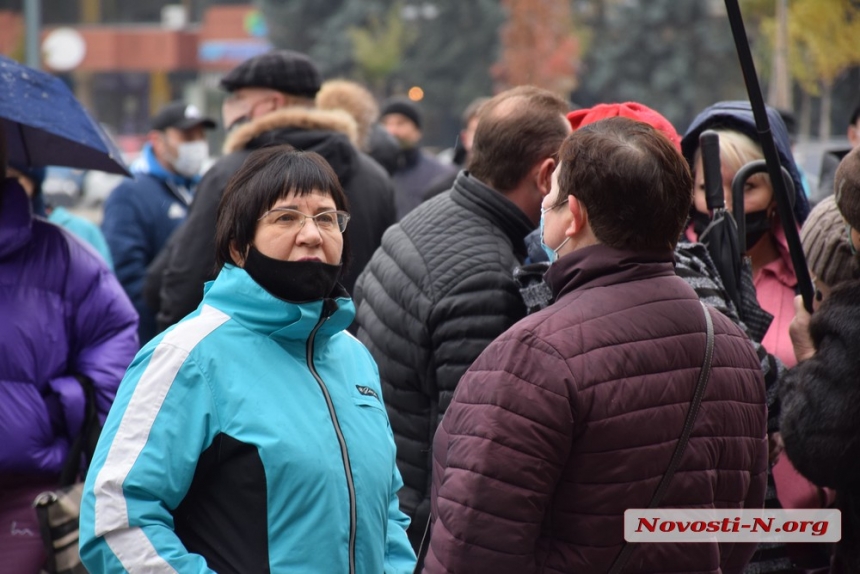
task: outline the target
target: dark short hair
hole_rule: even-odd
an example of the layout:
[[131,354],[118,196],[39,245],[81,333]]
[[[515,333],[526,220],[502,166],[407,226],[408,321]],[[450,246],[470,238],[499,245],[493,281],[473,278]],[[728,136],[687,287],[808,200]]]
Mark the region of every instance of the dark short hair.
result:
[[550,157],[556,157],[559,147],[571,129],[565,117],[568,110],[566,102],[551,92],[531,86],[521,86],[501,93],[482,105],[478,114],[479,122],[475,134],[468,170],[474,177],[498,191],[503,193],[513,190],[536,164]]
[[[338,210],[349,211],[348,202],[337,176],[325,159],[317,153],[297,151],[290,144],[265,147],[253,151],[228,183],[218,208],[215,239],[216,247],[216,264],[219,269],[226,263],[236,264],[230,252],[231,244],[240,253],[244,253],[253,243],[259,218],[275,205],[277,201],[293,194],[302,197],[318,191],[331,196]],[[349,227],[344,236],[342,260],[343,266],[341,274],[345,272],[350,261]]]
[[639,251],[656,251],[674,249],[686,221],[692,200],[693,181],[687,163],[668,138],[647,124],[622,117],[615,117],[590,124],[577,130],[567,138],[561,147],[558,204],[572,195],[584,205],[593,234],[601,243],[615,248]]

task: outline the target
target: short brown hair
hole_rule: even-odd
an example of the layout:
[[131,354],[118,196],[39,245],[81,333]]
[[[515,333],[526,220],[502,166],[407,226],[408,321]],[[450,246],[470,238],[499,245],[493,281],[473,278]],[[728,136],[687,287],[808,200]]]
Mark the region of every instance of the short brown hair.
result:
[[551,92],[531,86],[520,86],[499,94],[481,106],[478,116],[479,120],[475,134],[468,169],[474,177],[498,191],[503,193],[513,190],[536,164],[547,158],[555,157],[562,142],[571,129],[565,117],[568,107],[566,102]]
[[[296,151],[291,145],[278,145],[261,148],[251,153],[238,171],[229,181],[218,207],[216,227],[216,263],[219,269],[226,263],[236,264],[230,250],[231,244],[240,253],[245,253],[253,243],[259,218],[278,201],[293,193],[300,197],[319,191],[331,196],[338,210],[349,211],[348,202],[336,174],[324,158],[317,153]],[[344,234],[341,275],[346,272],[350,259],[348,235]]]
[[561,146],[558,203],[565,201],[570,194],[585,206],[592,231],[600,243],[616,248],[643,251],[674,250],[686,221],[692,200],[693,183],[687,163],[669,139],[648,124],[621,117],[615,117],[584,126],[569,136]]

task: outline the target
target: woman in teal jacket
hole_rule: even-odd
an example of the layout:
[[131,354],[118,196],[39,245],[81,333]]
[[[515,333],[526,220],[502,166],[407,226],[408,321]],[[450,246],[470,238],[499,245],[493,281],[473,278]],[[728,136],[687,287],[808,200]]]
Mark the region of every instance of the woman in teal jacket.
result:
[[349,256],[343,233],[349,218],[345,197],[334,173],[322,157],[278,145],[253,152],[228,186],[218,211],[216,246],[221,271],[196,311],[145,346],[129,368],[107,420],[86,483],[81,514],[81,555],[90,573],[136,571],[193,573],[197,572],[411,573],[416,561],[405,532],[409,519],[400,511],[396,494],[402,483],[395,464],[395,446],[381,394],[377,369],[368,351],[345,330],[355,317],[351,298],[336,282]]

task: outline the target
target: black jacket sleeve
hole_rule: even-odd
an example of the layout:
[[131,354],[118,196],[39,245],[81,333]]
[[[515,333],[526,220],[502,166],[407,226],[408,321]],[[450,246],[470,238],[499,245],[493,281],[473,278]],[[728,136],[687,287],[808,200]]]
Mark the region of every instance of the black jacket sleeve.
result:
[[169,250],[172,244],[173,234],[156,257],[148,267],[146,273],[144,280],[142,295],[144,300],[148,307],[158,313],[160,306],[160,294],[163,275],[169,258]]
[[[429,512],[430,479],[432,466],[431,447],[434,435],[461,377],[482,351],[499,335],[525,315],[525,308],[508,267],[491,258],[484,264],[481,254],[466,250],[447,258],[445,274],[427,263],[428,254],[420,252],[400,225],[394,225],[385,235],[383,243],[358,281],[355,298],[358,309],[359,338],[369,349],[379,365],[384,397],[397,447],[397,463],[405,484],[400,493],[401,509],[413,519],[408,532],[414,545],[420,542]],[[496,247],[484,243],[475,243],[475,250],[492,252]],[[508,245],[510,268],[516,263]]]
[[229,180],[241,165],[247,154],[235,153],[223,157],[206,173],[198,186],[186,220],[174,233],[169,242],[170,248],[161,280],[160,299],[160,308],[157,315],[158,327],[162,330],[174,324],[196,309],[202,299],[204,282],[215,278],[215,228],[218,205]]

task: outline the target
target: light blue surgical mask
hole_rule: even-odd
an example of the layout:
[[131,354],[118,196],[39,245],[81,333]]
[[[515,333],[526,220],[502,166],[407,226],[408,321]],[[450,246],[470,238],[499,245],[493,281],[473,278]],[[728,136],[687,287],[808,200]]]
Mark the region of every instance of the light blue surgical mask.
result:
[[559,258],[558,251],[571,239],[568,237],[555,249],[550,248],[545,242],[544,237],[544,227],[545,213],[559,206],[558,205],[548,208],[541,208],[540,227],[540,240],[541,246],[547,256],[550,263],[554,263]]

